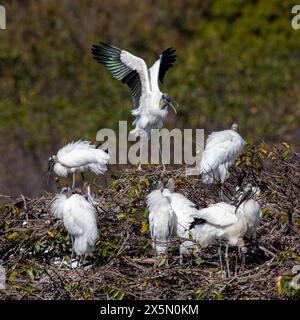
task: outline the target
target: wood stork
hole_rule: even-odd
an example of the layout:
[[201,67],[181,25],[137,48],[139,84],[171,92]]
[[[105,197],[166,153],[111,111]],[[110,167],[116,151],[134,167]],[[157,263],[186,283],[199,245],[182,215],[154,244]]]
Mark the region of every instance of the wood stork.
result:
[[225,130],[211,133],[208,137],[204,151],[202,157],[200,167],[200,172],[202,175],[202,181],[207,184],[209,184],[220,181],[221,183],[221,199],[223,202],[223,191],[222,186],[227,177],[229,167],[232,165],[245,145],[244,139],[237,133],[238,126],[235,122],[229,130]]
[[96,174],[103,174],[107,170],[107,166],[109,159],[109,155],[101,149],[97,149],[94,144],[88,141],[80,141],[72,142],[61,148],[56,155],[51,156],[48,160],[48,180],[52,170],[59,176],[63,177],[67,177],[69,173],[73,173],[73,178],[72,189],[75,185],[75,174],[80,171],[83,179],[83,172],[89,170]]
[[[202,219],[200,224],[195,225],[190,231],[193,239],[204,249],[218,240],[220,241],[225,240],[226,242],[225,258],[226,262],[228,276],[230,276],[228,253],[229,246],[237,247],[244,262],[244,255],[247,251],[243,238],[247,231],[247,222],[243,212],[240,207],[236,212],[236,207],[224,202],[219,202],[221,203],[212,204],[205,208],[199,210],[199,215]],[[219,252],[220,258],[220,262],[222,262],[221,251],[221,241],[220,244]],[[221,268],[222,270],[222,263]]]
[[61,219],[71,238],[72,244],[72,251],[70,265],[72,265],[74,251],[77,256],[82,256],[92,251],[94,247],[94,243],[98,236],[96,217],[96,211],[94,207],[86,198],[79,194],[73,194],[71,188],[63,188],[52,203],[51,206],[51,210],[56,218]]
[[192,225],[201,218],[196,207],[196,205],[183,195],[179,193],[174,192],[175,188],[175,181],[173,178],[169,178],[166,188],[162,191],[163,196],[169,198],[171,206],[176,216],[175,233],[178,237],[185,239],[189,239],[189,231]]
[[258,186],[254,186],[249,182],[244,189],[243,193],[239,196],[239,202],[236,211],[239,207],[242,210],[247,222],[247,231],[245,236],[250,239],[256,240],[257,228],[262,219],[262,213],[260,205],[258,201],[254,199],[260,196],[260,190]]
[[[162,129],[163,125],[163,119],[168,115],[168,106],[172,107],[176,113],[175,107],[172,102],[174,100],[166,93],[162,93],[159,88],[159,80],[162,84],[166,73],[174,64],[176,60],[175,49],[169,48],[163,51],[149,70],[144,60],[126,51],[102,42],[100,42],[100,46],[94,44],[91,49],[94,59],[100,63],[112,74],[115,79],[120,80],[128,85],[132,93],[134,108],[130,113],[136,117],[133,123],[135,127],[130,133],[136,137],[141,132],[145,132],[149,140],[151,133],[151,129]],[[141,155],[140,157],[140,165],[141,163]]]
[[175,223],[175,216],[174,212],[171,207],[168,198],[164,197],[162,193],[163,187],[164,189],[163,183],[159,181],[152,192],[148,194],[146,200],[149,213],[148,220],[149,218],[149,226],[153,243],[153,247],[155,251],[156,256],[160,259],[167,259],[167,250],[169,241],[174,229]]
[[[259,189],[249,184],[247,184],[239,198],[239,202],[236,207],[227,203],[222,202],[210,205],[206,208],[200,209],[198,217],[201,218],[200,223],[196,221],[194,225],[190,230],[193,240],[200,244],[201,247],[205,248],[212,244],[217,240],[221,241],[224,240],[227,242],[225,254],[228,275],[230,276],[228,257],[228,250],[229,246],[234,246],[239,249],[239,253],[242,257],[242,266],[244,263],[244,254],[248,251],[243,240],[244,237],[256,239],[256,233],[257,227],[261,220],[262,215],[259,203],[250,197],[259,195]],[[221,254],[221,246],[219,250],[220,258],[220,262],[222,261]],[[195,243],[190,245],[191,248],[196,248]]]

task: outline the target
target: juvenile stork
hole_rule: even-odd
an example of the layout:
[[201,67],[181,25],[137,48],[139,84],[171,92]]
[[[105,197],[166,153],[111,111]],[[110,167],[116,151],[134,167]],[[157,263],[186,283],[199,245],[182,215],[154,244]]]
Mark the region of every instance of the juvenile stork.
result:
[[153,247],[155,251],[156,256],[159,260],[167,258],[167,250],[169,241],[174,229],[175,225],[175,215],[170,204],[169,199],[163,196],[162,191],[164,187],[162,183],[158,182],[154,187],[155,189],[148,195],[146,199],[147,205],[149,212],[149,226],[153,243]]
[[182,194],[175,192],[175,180],[171,177],[162,193],[164,197],[168,198],[170,200],[170,204],[176,216],[175,234],[179,237],[185,239],[189,239],[189,231],[195,223],[199,222],[200,217],[199,212],[195,204]]
[[107,170],[107,166],[109,159],[109,155],[101,149],[97,149],[94,144],[88,141],[80,141],[72,142],[61,148],[56,155],[51,156],[48,160],[48,180],[51,173],[53,171],[59,176],[63,177],[67,177],[70,172],[73,176],[72,190],[75,185],[75,174],[80,171],[83,179],[83,172],[89,170],[95,174],[103,174]]
[[92,251],[94,247],[94,243],[98,236],[96,217],[96,209],[85,197],[79,194],[73,194],[71,188],[63,188],[60,194],[57,195],[51,205],[51,210],[56,218],[61,219],[71,238],[72,244],[72,251],[70,265],[72,265],[74,251],[77,256],[83,256]]
[[200,167],[200,172],[202,175],[202,181],[207,184],[211,184],[215,182],[221,182],[221,200],[224,201],[223,192],[223,184],[227,177],[229,167],[234,163],[240,152],[245,146],[245,142],[243,138],[237,133],[238,126],[235,122],[229,130],[225,130],[211,133],[208,137],[204,151],[202,157]]

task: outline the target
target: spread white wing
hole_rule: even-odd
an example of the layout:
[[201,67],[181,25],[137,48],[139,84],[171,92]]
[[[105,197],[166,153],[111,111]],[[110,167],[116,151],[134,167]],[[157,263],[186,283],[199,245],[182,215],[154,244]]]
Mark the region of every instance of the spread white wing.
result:
[[138,108],[141,101],[147,93],[151,91],[151,86],[149,76],[148,69],[144,60],[116,47],[100,42],[100,46],[93,45],[91,50],[93,55],[94,59],[100,63],[112,74],[115,79],[120,80],[128,85],[130,89],[133,96],[134,104],[134,108]]
[[158,60],[156,60],[156,61],[149,70],[150,74],[151,88],[155,91],[160,91],[159,88],[158,81],[159,79],[162,84],[165,75],[168,70],[173,66],[176,60],[175,49],[171,48],[168,48],[161,53]]

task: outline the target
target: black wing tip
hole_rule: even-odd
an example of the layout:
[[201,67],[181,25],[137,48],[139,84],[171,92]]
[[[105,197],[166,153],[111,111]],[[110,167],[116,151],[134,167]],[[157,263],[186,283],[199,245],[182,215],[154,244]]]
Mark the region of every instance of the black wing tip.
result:
[[118,47],[113,46],[101,41],[99,41],[99,43],[100,45],[93,44],[91,48],[91,50],[95,50],[108,51],[116,51],[121,52],[121,49],[117,48]]
[[168,55],[169,56],[173,55],[176,56],[175,54],[176,50],[175,48],[171,47],[170,47],[166,49],[160,54],[164,55]]

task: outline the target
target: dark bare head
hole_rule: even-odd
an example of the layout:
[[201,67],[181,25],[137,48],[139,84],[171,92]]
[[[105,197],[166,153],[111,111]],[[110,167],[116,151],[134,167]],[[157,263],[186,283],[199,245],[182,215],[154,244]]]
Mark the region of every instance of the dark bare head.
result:
[[169,94],[163,93],[161,97],[160,103],[159,105],[160,109],[167,109],[169,105],[170,106],[170,108],[171,106],[174,111],[176,115],[177,112],[174,105],[175,104],[177,103],[168,95]]
[[237,123],[233,123],[231,126],[231,130],[236,131],[237,133],[238,129],[238,124]]
[[47,185],[49,184],[49,180],[50,176],[53,171],[55,164],[57,161],[57,157],[58,156],[54,155],[50,157],[49,156],[48,163],[48,167],[47,172],[48,170],[47,179]]
[[175,180],[172,178],[170,178],[167,183],[166,186],[166,188],[168,188],[170,192],[174,192],[175,190]]

